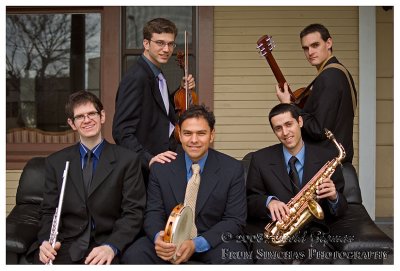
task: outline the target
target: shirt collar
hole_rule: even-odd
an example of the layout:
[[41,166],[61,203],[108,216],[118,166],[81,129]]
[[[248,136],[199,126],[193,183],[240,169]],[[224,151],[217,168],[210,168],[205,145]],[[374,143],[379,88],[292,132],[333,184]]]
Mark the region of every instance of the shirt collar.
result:
[[[191,167],[193,163],[185,151],[185,162],[186,166],[187,176],[191,176],[192,175],[192,171]],[[208,151],[197,163],[199,164],[200,168],[200,173],[202,173],[204,169],[205,164],[208,156]]]
[[[297,158],[301,165],[304,165],[305,153],[305,145],[303,141],[303,145],[299,152],[294,156]],[[292,156],[284,145],[282,145],[283,149],[283,152],[285,161],[285,165],[288,166],[288,162],[289,160]]]
[[149,66],[156,78],[161,73],[161,69],[159,68],[153,63],[143,54],[142,53],[143,58],[145,61]]
[[[99,160],[102,150],[103,149],[105,144],[104,143],[104,137],[101,142],[92,149],[92,151],[95,157]],[[80,154],[82,158],[86,156],[86,154],[89,150],[81,141],[80,144],[80,148],[79,146]]]
[[330,59],[334,57],[333,54],[328,58],[326,59],[320,67],[318,71],[318,74],[321,73],[326,64]]

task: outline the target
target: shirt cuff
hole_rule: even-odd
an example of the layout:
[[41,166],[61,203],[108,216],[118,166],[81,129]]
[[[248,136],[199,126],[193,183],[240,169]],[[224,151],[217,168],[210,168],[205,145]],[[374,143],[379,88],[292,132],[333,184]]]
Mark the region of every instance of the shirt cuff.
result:
[[153,240],[154,244],[156,240],[160,233],[159,231],[155,236]]
[[195,252],[198,253],[205,252],[209,250],[211,246],[205,238],[201,236],[198,236],[193,239],[193,240],[195,244]]
[[[203,237],[202,236],[198,236],[193,239],[195,246],[195,252],[198,253],[204,252],[208,251],[211,247],[207,240]],[[154,243],[157,238],[159,234],[159,232],[155,235],[154,239]]]
[[266,201],[266,206],[267,208],[271,200],[276,199],[274,200],[278,200],[278,198],[274,196],[268,196],[268,197]]
[[270,201],[274,199],[275,200],[279,200],[277,197],[273,196],[268,196],[267,200],[266,201],[267,214],[270,219],[272,218],[270,214],[270,212],[268,208],[268,206],[270,202]]
[[103,245],[109,246],[113,251],[116,257],[118,255],[119,253],[118,247],[117,249],[114,245],[113,245],[109,243],[103,243]]
[[336,211],[338,207],[339,195],[340,194],[336,192],[336,194],[337,196],[335,201],[332,201],[328,199],[329,204],[331,213],[334,214],[336,214]]

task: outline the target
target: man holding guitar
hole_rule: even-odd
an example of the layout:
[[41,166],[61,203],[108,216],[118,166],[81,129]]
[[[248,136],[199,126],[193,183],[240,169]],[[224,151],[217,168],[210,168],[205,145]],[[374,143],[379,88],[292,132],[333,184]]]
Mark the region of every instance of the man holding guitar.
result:
[[349,73],[333,54],[333,40],[327,28],[320,24],[311,24],[302,30],[300,34],[301,44],[305,55],[310,64],[318,69],[318,74],[306,89],[305,94],[301,97],[302,101],[294,101],[293,96],[291,97],[290,89],[287,83],[277,85],[276,90],[277,96],[281,103],[289,103],[294,102],[299,108],[304,124],[302,131],[304,140],[313,141],[321,141],[323,145],[330,146],[324,134],[324,127],[333,132],[338,141],[342,143],[346,152],[346,157],[343,162],[352,162],[353,154],[353,125],[357,101],[357,95],[352,77]]

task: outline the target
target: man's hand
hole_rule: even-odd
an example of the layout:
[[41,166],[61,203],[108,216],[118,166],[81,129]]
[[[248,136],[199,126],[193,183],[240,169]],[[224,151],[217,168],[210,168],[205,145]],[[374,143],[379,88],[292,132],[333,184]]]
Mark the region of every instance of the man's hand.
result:
[[176,248],[175,244],[171,243],[167,243],[163,241],[164,233],[164,231],[160,231],[160,232],[157,237],[155,243],[155,249],[157,256],[164,260],[165,261],[170,261],[173,257],[176,250]]
[[278,83],[275,87],[276,89],[276,93],[277,97],[281,103],[289,103],[291,102],[289,90],[287,82],[285,82],[284,85],[284,89],[282,90],[279,86],[279,84]]
[[278,200],[272,199],[269,203],[267,207],[269,210],[271,214],[272,221],[276,221],[277,219],[280,223],[281,222],[286,219],[286,218],[289,213],[289,209],[286,204]]
[[316,192],[317,194],[317,198],[320,199],[327,198],[331,201],[336,201],[337,197],[337,193],[334,182],[331,179],[327,178],[322,181],[322,182],[318,187]]
[[[190,73],[187,77],[188,85],[188,89],[191,90],[195,88],[195,82],[194,78]],[[186,87],[185,77],[183,77],[180,85],[182,89]]]
[[176,159],[177,153],[171,151],[167,151],[162,153],[161,153],[155,156],[151,159],[149,163],[149,167],[155,162],[161,163],[163,164],[166,162],[171,162],[171,161]]
[[48,241],[43,241],[39,248],[39,259],[42,263],[46,264],[51,260],[55,261],[55,256],[57,255],[57,251],[60,249],[61,245],[61,243],[60,242],[56,242],[54,249]]
[[113,250],[110,246],[106,245],[102,245],[94,248],[92,250],[86,258],[85,260],[85,264],[96,265],[101,265],[105,264],[110,265],[115,255]]
[[175,259],[173,259],[172,258],[171,263],[176,264],[187,262],[194,253],[195,251],[195,244],[193,240],[185,240],[178,249],[176,255]]

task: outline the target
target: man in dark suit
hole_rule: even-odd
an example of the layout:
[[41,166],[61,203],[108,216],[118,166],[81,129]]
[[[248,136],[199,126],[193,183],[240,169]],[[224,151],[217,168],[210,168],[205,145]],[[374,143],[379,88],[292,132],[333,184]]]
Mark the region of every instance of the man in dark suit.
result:
[[[140,238],[131,246],[127,250],[123,257],[122,262],[132,264],[171,263],[177,264],[187,262],[188,260],[209,263],[247,263],[248,259],[245,246],[236,240],[231,240],[234,236],[242,233],[246,218],[246,203],[244,169],[238,161],[226,155],[209,148],[214,139],[214,129],[215,119],[213,113],[208,111],[202,106],[193,106],[183,113],[179,120],[180,138],[184,152],[178,154],[177,158],[170,163],[161,164],[157,163],[151,166],[149,184],[147,190],[148,200],[145,214],[144,229],[147,236]],[[194,218],[197,234],[193,238],[185,240],[179,247],[172,243],[163,242],[164,230],[169,215],[175,206],[186,201],[185,191],[192,181],[192,164],[198,164],[200,168],[200,184],[198,192]]]
[[[346,156],[343,162],[352,162],[354,153],[353,144],[353,126],[357,100],[357,95],[353,80],[350,74],[333,54],[333,40],[327,28],[319,24],[311,24],[302,30],[300,34],[301,44],[305,55],[310,64],[318,69],[318,75],[311,84],[312,91],[307,99],[301,112],[304,124],[302,129],[304,140],[312,142],[322,142],[323,146],[328,147],[331,145],[324,135],[324,128],[329,129],[344,147],[346,152]],[[277,84],[276,89],[277,95],[281,103],[290,103],[290,97],[287,88],[287,84],[285,84],[283,93]],[[332,67],[337,64],[341,69]]]
[[[101,129],[105,121],[105,112],[99,99],[94,95],[86,91],[80,91],[70,95],[66,108],[68,122],[72,129],[78,132],[81,141],[77,144],[64,149],[49,156],[46,160],[46,172],[45,189],[42,206],[42,217],[36,247],[40,246],[35,255],[35,262],[48,263],[50,259],[56,264],[84,263],[89,264],[107,264],[118,262],[119,257],[127,245],[132,242],[142,227],[145,204],[145,188],[140,168],[140,162],[138,157],[135,153],[116,145],[112,145],[102,138]],[[58,205],[63,178],[63,173],[66,161],[70,161],[68,176],[66,180],[62,212],[59,216],[60,220],[57,240],[54,249],[48,241],[52,226],[53,216]],[[84,173],[92,171],[87,178]]]
[[[141,159],[143,172],[146,181],[149,167],[152,163],[157,162],[163,163],[168,162],[174,159],[176,155],[175,151],[177,144],[173,132],[177,119],[175,114],[174,107],[165,85],[165,92],[163,98],[160,87],[161,65],[166,64],[171,56],[176,45],[175,40],[177,33],[177,29],[174,23],[164,18],[157,18],[148,22],[143,29],[143,40],[144,52],[126,74],[120,83],[116,99],[115,113],[113,123],[113,137],[116,143],[129,149],[139,154]],[[188,86],[190,90],[196,86],[192,75],[188,75]],[[182,86],[186,83],[182,80]]]
[[[286,217],[289,213],[289,209],[286,203],[297,194],[300,189],[312,179],[315,174],[323,167],[326,162],[331,160],[336,156],[331,150],[303,142],[301,135],[301,129],[303,121],[295,106],[288,104],[279,104],[272,109],[269,115],[269,119],[272,129],[281,143],[260,150],[253,153],[247,179],[248,223],[256,227],[256,232],[262,234],[267,223],[271,221],[286,221]],[[313,254],[317,251],[322,253],[331,251],[332,247],[328,242],[321,242],[327,240],[325,235],[330,223],[339,218],[347,208],[347,201],[342,193],[344,186],[343,174],[338,166],[332,178],[325,178],[316,190],[317,197],[326,217],[322,220],[316,219],[303,228],[295,238],[291,239],[282,247],[275,247],[266,242],[253,242],[253,252],[258,263],[278,263],[296,260],[306,263],[325,263],[331,261],[325,257],[318,257]],[[295,170],[291,170],[289,166],[293,156],[298,160],[294,162]],[[293,177],[294,171],[298,175],[298,181]]]

